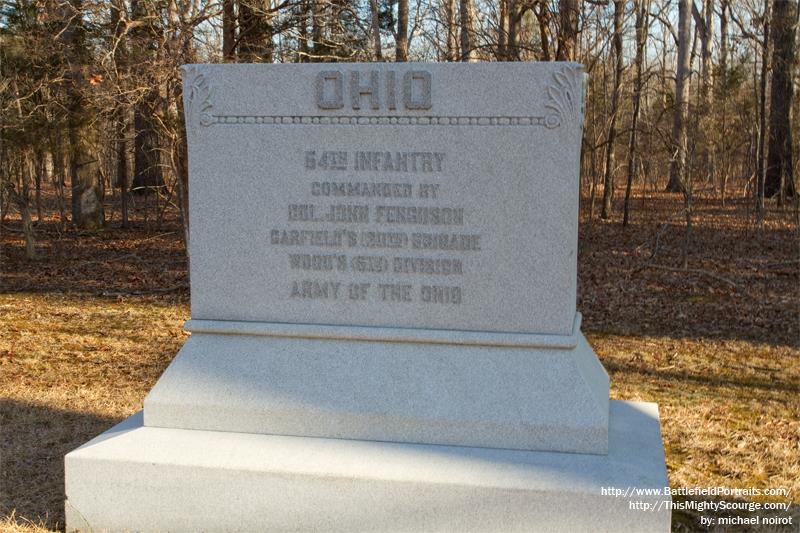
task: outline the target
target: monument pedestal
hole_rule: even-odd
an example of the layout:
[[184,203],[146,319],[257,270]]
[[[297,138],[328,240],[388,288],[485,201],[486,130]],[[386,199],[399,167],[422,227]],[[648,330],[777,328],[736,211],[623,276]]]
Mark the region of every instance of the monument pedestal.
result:
[[[122,531],[535,531],[668,531],[670,512],[659,496],[624,498],[612,496],[608,489],[661,489],[668,485],[656,405],[608,401],[608,376],[580,331],[579,313],[569,336],[189,320],[190,338],[145,400],[143,411],[66,456],[67,530]],[[631,501],[662,506],[653,512],[631,507]]]
[[608,416],[609,386],[607,374],[580,331],[580,314],[576,314],[571,335],[542,335],[367,327],[286,325],[272,323],[190,320],[185,328],[193,333],[143,403],[145,426],[364,440],[603,454],[608,451]]
[[[502,532],[523,531],[669,531],[670,513],[665,497],[647,496],[614,497],[603,493],[610,488],[663,489],[668,483],[655,404],[611,401],[608,455],[559,453],[318,438],[145,427],[140,412],[66,456],[67,530],[106,531],[459,531]],[[654,505],[654,511],[641,510],[644,504]]]

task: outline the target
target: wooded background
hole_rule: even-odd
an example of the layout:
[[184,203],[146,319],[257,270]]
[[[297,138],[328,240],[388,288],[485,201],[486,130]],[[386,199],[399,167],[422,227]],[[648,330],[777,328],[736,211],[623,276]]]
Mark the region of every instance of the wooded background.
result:
[[[0,531],[31,533],[63,529],[65,454],[140,409],[142,401],[187,338],[181,326],[190,315],[186,245],[187,173],[180,65],[195,62],[474,61],[579,60],[589,73],[582,155],[578,295],[584,331],[611,378],[611,398],[658,402],[671,486],[787,487],[795,525],[800,521],[800,197],[794,193],[798,171],[797,70],[798,0],[65,0],[0,0]],[[673,531],[698,531],[699,513],[674,512]]]
[[160,222],[166,207],[175,206],[186,220],[188,183],[180,65],[201,62],[500,61],[575,60],[585,64],[589,77],[582,161],[583,212],[589,221],[622,212],[622,224],[629,223],[631,190],[673,192],[682,196],[685,233],[683,268],[690,253],[696,191],[710,192],[724,204],[731,196],[748,198],[747,214],[757,226],[774,206],[800,220],[794,177],[798,172],[798,103],[794,93],[798,23],[798,0],[193,0],[0,0],[0,202],[3,224],[10,208],[20,214],[28,258],[36,257],[36,222],[43,218],[42,189],[51,191],[60,226],[92,231],[110,223],[126,228],[131,204],[146,206],[145,220]]

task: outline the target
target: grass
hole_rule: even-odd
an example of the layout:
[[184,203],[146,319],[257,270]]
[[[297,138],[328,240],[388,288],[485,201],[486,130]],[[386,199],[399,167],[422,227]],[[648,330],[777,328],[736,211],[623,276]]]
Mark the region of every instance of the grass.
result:
[[[784,488],[789,491],[794,525],[800,518],[800,411],[800,359],[795,348],[738,340],[709,341],[701,340],[676,340],[662,337],[646,338],[608,335],[596,338],[589,333],[588,337],[611,376],[612,398],[653,401],[659,404],[670,487]],[[674,530],[696,530],[700,513],[673,513]],[[754,498],[761,501],[787,501],[783,498]]]
[[[16,513],[15,524],[23,517],[56,529],[63,527],[63,455],[140,408],[143,398],[183,343],[182,321],[189,316],[185,297],[161,298],[136,297],[114,298],[69,294],[18,294],[0,295],[0,316],[3,332],[0,342],[0,423],[2,428],[0,482],[0,516]],[[0,522],[0,530],[6,530],[12,522]]]
[[[655,238],[666,215],[648,207],[634,213],[635,225],[623,231],[616,220],[582,225],[579,267],[579,308],[584,314],[584,331],[611,376],[612,398],[658,402],[671,487],[784,487],[789,490],[794,524],[800,523],[800,326],[796,229],[774,216],[763,231],[742,222],[741,205],[724,209],[713,205],[697,226],[691,272],[651,268],[648,264],[678,268],[682,234],[679,225],[664,231],[656,250]],[[35,532],[63,529],[63,455],[142,407],[143,399],[187,337],[181,326],[189,314],[185,267],[178,230],[112,229],[93,235],[57,232],[53,221],[39,227],[41,260],[25,261],[19,232],[3,232],[4,293],[0,293],[0,531]],[[673,531],[698,530],[698,512],[674,512]],[[662,206],[670,199],[658,198],[654,206]]]

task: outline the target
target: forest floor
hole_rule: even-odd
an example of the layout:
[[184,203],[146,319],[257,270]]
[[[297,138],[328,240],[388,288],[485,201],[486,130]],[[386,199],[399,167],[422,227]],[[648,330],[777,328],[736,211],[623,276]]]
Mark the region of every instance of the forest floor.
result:
[[[694,233],[687,270],[680,265],[684,233],[681,198],[673,195],[640,193],[633,203],[632,224],[623,229],[619,215],[606,222],[582,216],[579,261],[579,310],[584,314],[583,329],[611,377],[611,398],[658,402],[671,487],[786,488],[789,497],[766,497],[766,501],[791,501],[792,531],[800,521],[800,240],[793,212],[772,210],[762,228],[756,226],[744,200],[730,200],[725,208],[712,197],[698,196]],[[2,243],[0,301],[0,531],[63,531],[64,455],[142,407],[144,397],[188,337],[181,325],[189,316],[187,266],[177,214],[169,210],[159,226],[135,213],[130,229],[120,229],[117,219],[99,233],[61,231],[55,218],[47,217],[36,227],[38,260],[25,260],[20,220],[9,214],[0,233]],[[673,512],[673,531],[699,531],[699,512]],[[772,528],[724,528],[728,531],[776,531]]]

